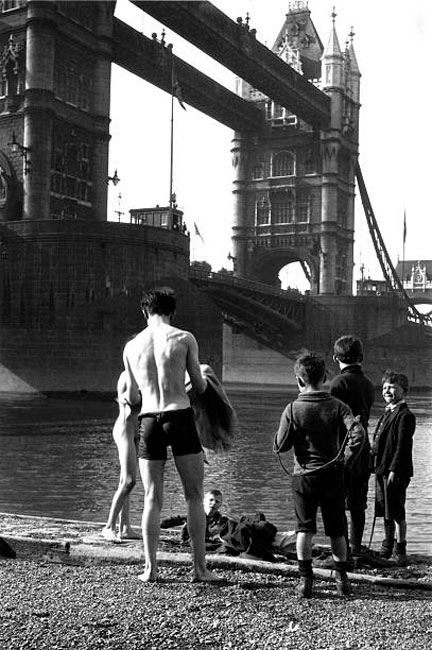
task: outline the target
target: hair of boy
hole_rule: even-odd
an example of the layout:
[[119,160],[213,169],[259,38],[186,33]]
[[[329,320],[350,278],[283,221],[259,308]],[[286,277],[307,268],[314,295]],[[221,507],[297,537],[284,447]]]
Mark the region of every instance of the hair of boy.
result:
[[176,305],[176,300],[174,292],[170,287],[160,287],[147,291],[143,296],[141,303],[141,308],[146,314],[151,315],[155,314],[169,316],[175,313]]
[[294,367],[294,372],[297,378],[298,377],[306,384],[313,386],[317,385],[325,379],[326,369],[324,358],[315,352],[307,351],[300,355],[295,362]]
[[357,363],[361,363],[363,359],[363,348],[362,341],[357,337],[353,335],[344,335],[337,339],[334,344],[334,355],[335,359],[343,363],[350,364]]
[[409,381],[407,376],[402,373],[398,373],[391,369],[386,369],[383,375],[382,380],[382,384],[386,383],[395,384],[399,385],[403,390],[405,394],[408,392],[409,386]]
[[205,496],[210,495],[214,497],[217,497],[221,499],[223,498],[223,494],[221,490],[217,489],[210,489],[212,490],[208,490],[205,494]]

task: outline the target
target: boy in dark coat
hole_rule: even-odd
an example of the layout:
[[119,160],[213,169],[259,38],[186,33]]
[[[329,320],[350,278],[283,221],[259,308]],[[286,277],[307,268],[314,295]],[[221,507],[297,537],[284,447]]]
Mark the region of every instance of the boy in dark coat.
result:
[[385,537],[382,544],[381,555],[386,558],[390,558],[393,552],[396,532],[396,545],[394,557],[400,566],[406,566],[406,534],[407,530],[405,509],[406,491],[413,473],[412,448],[416,422],[415,416],[409,409],[405,400],[409,384],[407,376],[387,369],[382,380],[382,394],[387,405],[375,431],[372,451],[374,459],[376,479],[376,492],[375,513],[376,517],[384,517],[384,525]]
[[370,413],[374,400],[374,386],[370,379],[365,375],[362,368],[363,354],[363,346],[361,341],[358,337],[351,335],[343,335],[334,342],[334,361],[339,364],[340,374],[332,379],[329,390],[330,394],[347,404],[351,409],[354,416],[360,416],[360,421],[366,432],[365,443],[351,470],[346,469],[345,473],[346,509],[350,514],[350,533],[349,538],[352,554],[356,556],[362,553],[362,541],[365,525],[365,511],[367,507],[367,498],[369,479],[371,471],[370,460],[370,446],[367,431]]
[[[274,446],[275,451],[282,452],[294,448],[294,463],[292,486],[297,523],[296,530],[296,548],[301,581],[297,588],[298,597],[304,598],[312,595],[313,582],[312,559],[312,540],[316,530],[316,518],[318,507],[320,507],[326,534],[330,539],[335,569],[336,588],[339,596],[349,595],[351,590],[346,570],[345,507],[343,479],[343,464],[351,465],[361,450],[365,437],[364,429],[347,405],[330,395],[322,388],[326,378],[325,362],[322,357],[313,352],[304,352],[295,363],[294,370],[300,393],[297,399],[286,407],[282,415]],[[346,445],[341,447],[341,437],[345,437]]]

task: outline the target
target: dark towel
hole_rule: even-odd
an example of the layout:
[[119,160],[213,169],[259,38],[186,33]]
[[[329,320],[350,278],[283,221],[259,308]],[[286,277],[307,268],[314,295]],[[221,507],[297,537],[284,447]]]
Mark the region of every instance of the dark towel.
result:
[[202,376],[207,380],[207,387],[204,393],[200,395],[191,390],[189,394],[197,428],[203,447],[217,453],[225,452],[231,448],[235,436],[236,422],[235,412],[223,387],[210,365],[201,364]]

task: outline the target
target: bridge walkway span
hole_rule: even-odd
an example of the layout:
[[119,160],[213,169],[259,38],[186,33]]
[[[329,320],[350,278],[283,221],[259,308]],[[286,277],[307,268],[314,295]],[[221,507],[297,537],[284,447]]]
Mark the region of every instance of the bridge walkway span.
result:
[[[264,284],[224,273],[209,272],[191,268],[189,278],[191,282],[207,294],[221,310],[225,323],[256,341],[290,358],[294,358],[301,347],[328,345],[330,338],[330,332],[325,324],[330,323],[331,311],[309,297],[296,290],[284,290]],[[316,328],[311,328],[312,321],[322,324],[318,341]]]

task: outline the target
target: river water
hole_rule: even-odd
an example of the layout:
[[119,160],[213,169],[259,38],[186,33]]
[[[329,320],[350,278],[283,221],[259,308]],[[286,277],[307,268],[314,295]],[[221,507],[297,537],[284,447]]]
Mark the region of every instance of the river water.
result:
[[[118,459],[111,432],[117,412],[115,401],[73,400],[3,395],[0,399],[0,512],[47,516],[105,522],[118,479]],[[273,436],[283,408],[296,393],[285,391],[272,391],[268,389],[260,391],[232,391],[230,396],[238,415],[239,429],[234,448],[224,456],[212,456],[206,470],[205,489],[217,487],[224,492],[224,512],[234,515],[260,511],[281,530],[292,530],[295,525],[289,477],[284,474],[271,450]],[[414,476],[408,490],[407,505],[408,543],[410,552],[432,554],[432,396],[410,395],[408,401],[417,418],[417,427],[414,439]],[[164,514],[185,514],[182,490],[171,458],[167,463]],[[139,525],[142,510],[143,490],[139,479],[131,498],[132,522]],[[369,541],[373,511],[374,485],[371,477],[364,543]],[[372,547],[378,548],[382,535],[382,520],[377,520]],[[379,400],[373,410],[370,427],[372,433],[383,406]],[[325,540],[319,534],[316,541]]]

